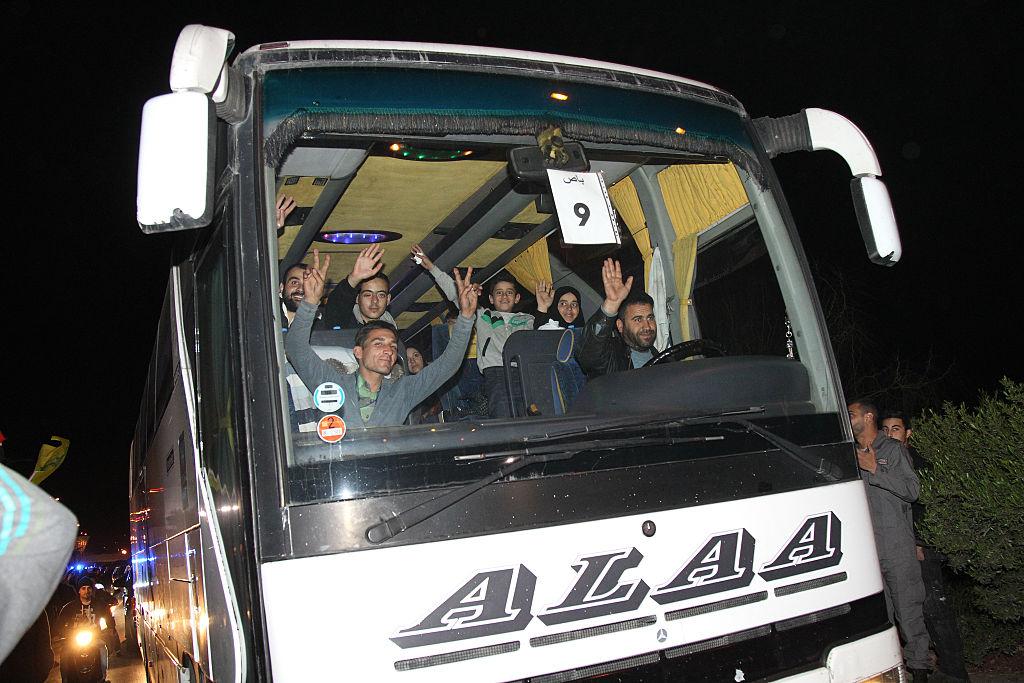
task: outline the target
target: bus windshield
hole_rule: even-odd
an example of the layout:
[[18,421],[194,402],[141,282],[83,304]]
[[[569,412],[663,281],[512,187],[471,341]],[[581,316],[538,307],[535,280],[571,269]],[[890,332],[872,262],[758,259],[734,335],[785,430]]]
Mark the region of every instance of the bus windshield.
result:
[[[774,450],[747,424],[810,449],[843,440],[842,418],[796,251],[773,202],[741,113],[721,103],[648,90],[499,73],[401,68],[324,67],[268,70],[262,80],[263,153],[268,165],[267,206],[296,204],[269,234],[279,262],[279,335],[282,411],[288,425],[288,499],[294,503],[341,500],[452,486],[478,480],[501,463],[544,449],[574,454],[522,468],[516,477],[546,477]],[[511,150],[549,145],[551,139],[581,144],[589,171],[602,173],[621,243],[579,244],[565,240],[549,187],[535,178],[516,177],[509,162]],[[308,303],[301,264],[313,265],[313,249],[331,260],[317,313]],[[456,283],[470,266],[482,289],[472,325],[461,316]],[[617,284],[633,296],[612,316],[607,312],[609,267]],[[375,328],[357,338],[362,322],[377,319],[393,323],[398,335]],[[857,476],[849,457],[832,455],[838,478]],[[360,264],[370,263],[387,277],[357,278]]]

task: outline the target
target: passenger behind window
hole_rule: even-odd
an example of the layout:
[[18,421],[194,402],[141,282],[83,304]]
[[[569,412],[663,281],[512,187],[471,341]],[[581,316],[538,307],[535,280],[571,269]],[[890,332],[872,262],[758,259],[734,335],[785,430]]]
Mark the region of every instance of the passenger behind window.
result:
[[[476,312],[480,286],[471,284],[472,269],[468,270],[466,278],[462,279],[456,270],[454,284],[460,306],[460,315],[445,353],[418,373],[387,379],[398,360],[398,335],[395,326],[381,319],[366,323],[357,333],[353,352],[359,366],[353,375],[340,372],[318,356],[310,345],[309,339],[315,307],[306,300],[300,304],[291,329],[286,338],[286,352],[292,365],[310,392],[325,381],[339,384],[346,394],[341,414],[349,428],[359,428],[400,425],[405,422],[411,410],[429,396],[454,373],[465,353]],[[327,256],[321,268],[319,251],[314,249],[314,264],[305,271],[305,288],[308,300],[319,300],[324,288],[324,279],[331,258]]]
[[576,288],[569,286],[562,286],[552,292],[552,284],[542,280],[537,282],[536,298],[535,329],[582,329],[583,323],[586,319],[582,312],[581,305],[582,300],[579,292]]
[[338,283],[329,296],[324,308],[323,314],[324,326],[346,329],[354,328],[371,321],[382,320],[395,326],[395,320],[387,310],[390,300],[390,280],[383,271],[383,248],[379,245],[371,245],[360,252],[350,273]]
[[[436,393],[433,393],[411,411],[409,417],[409,424],[435,423],[439,421],[439,415],[441,411],[441,404]],[[421,350],[414,345],[406,344],[406,354],[408,373],[413,375],[418,374],[429,364]]]
[[620,262],[607,258],[602,267],[602,277],[605,293],[605,298],[600,308],[587,323],[578,357],[579,363],[589,379],[609,373],[641,367],[653,357],[652,349],[656,336],[656,327],[653,298],[641,291],[632,291],[633,281],[632,275],[623,282]]
[[[477,312],[476,335],[478,352],[477,361],[484,378],[484,390],[488,403],[488,416],[493,417],[511,417],[511,413],[502,356],[502,352],[505,341],[515,331],[533,329],[534,317],[526,313],[517,313],[513,310],[521,298],[514,278],[503,271],[493,278],[490,284],[489,297],[491,308],[480,308]],[[448,298],[453,299],[455,292],[455,283],[452,278],[438,269],[417,245],[412,252],[423,268],[427,269]]]

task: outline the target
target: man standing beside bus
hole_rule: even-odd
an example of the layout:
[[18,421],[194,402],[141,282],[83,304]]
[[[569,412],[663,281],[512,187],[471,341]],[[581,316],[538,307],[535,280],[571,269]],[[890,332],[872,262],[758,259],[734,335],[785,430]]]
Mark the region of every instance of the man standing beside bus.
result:
[[848,404],[848,412],[856,442],[858,462],[866,490],[889,612],[894,614],[905,642],[904,655],[908,668],[914,673],[914,681],[925,681],[930,667],[928,634],[924,623],[923,608],[925,593],[915,549],[915,543],[911,515],[911,503],[919,496],[919,481],[911,466],[910,458],[902,444],[888,437],[878,429],[878,408],[869,400],[859,400]]
[[321,268],[318,250],[314,250],[314,265],[305,272],[305,289],[309,298],[300,304],[295,320],[286,339],[286,349],[289,359],[308,389],[312,391],[325,381],[339,384],[345,393],[343,417],[349,427],[359,428],[401,425],[412,409],[440,387],[458,368],[465,353],[475,318],[480,287],[471,283],[472,268],[463,280],[455,271],[455,277],[460,313],[445,352],[418,373],[389,378],[398,358],[398,337],[396,328],[385,320],[374,320],[367,323],[357,333],[353,352],[359,364],[356,372],[351,374],[341,373],[318,356],[308,342],[316,307],[309,301],[318,301],[323,291],[325,274],[329,265],[329,255]]
[[[925,621],[937,658],[937,669],[951,681],[968,681],[968,675],[963,658],[962,642],[943,577],[943,555],[923,541],[917,533],[924,516],[924,507],[916,501],[912,507],[916,544],[916,555],[920,563],[922,578],[925,589],[925,598],[923,608]],[[912,432],[910,417],[901,412],[887,412],[882,419],[882,428],[887,437],[903,443],[910,455],[914,469],[919,472],[928,467],[927,463],[909,443]]]
[[652,349],[657,333],[653,299],[644,292],[631,292],[633,276],[623,280],[620,262],[607,258],[602,267],[602,278],[606,297],[598,310],[587,322],[578,359],[579,364],[589,378],[642,366],[653,357]]

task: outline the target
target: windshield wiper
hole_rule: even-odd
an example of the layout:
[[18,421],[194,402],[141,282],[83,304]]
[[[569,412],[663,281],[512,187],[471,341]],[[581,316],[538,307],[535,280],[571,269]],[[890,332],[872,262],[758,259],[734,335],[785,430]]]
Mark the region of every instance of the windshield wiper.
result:
[[762,413],[764,408],[759,405],[745,409],[697,416],[684,416],[669,412],[641,415],[629,415],[604,421],[598,426],[587,425],[529,435],[515,449],[485,454],[484,458],[508,457],[504,464],[487,476],[417,505],[369,527],[365,532],[370,543],[379,544],[424,521],[489,485],[533,464],[567,460],[583,452],[641,445],[666,445],[722,440],[724,436],[672,437],[657,437],[633,436],[616,439],[595,439],[584,442],[574,440],[569,443],[564,441],[584,436],[594,436],[632,428],[661,428],[675,426],[736,424],[742,426],[745,431],[758,435],[795,459],[799,464],[830,481],[839,480],[840,469],[824,459],[815,460],[805,449],[739,416]]
[[697,437],[657,437],[651,438],[637,437],[597,440],[573,443],[571,450],[566,450],[565,445],[548,444],[534,447],[526,446],[493,456],[513,454],[509,456],[504,465],[485,477],[457,488],[450,492],[426,501],[369,527],[365,532],[370,543],[379,544],[441,512],[454,504],[491,484],[533,464],[567,460],[585,451],[606,450],[639,445],[667,445],[722,440],[723,436],[701,436]]
[[736,424],[742,426],[746,432],[756,434],[789,455],[800,465],[829,481],[838,481],[842,475],[842,470],[838,466],[824,458],[816,458],[804,448],[746,419],[722,420],[723,424]]

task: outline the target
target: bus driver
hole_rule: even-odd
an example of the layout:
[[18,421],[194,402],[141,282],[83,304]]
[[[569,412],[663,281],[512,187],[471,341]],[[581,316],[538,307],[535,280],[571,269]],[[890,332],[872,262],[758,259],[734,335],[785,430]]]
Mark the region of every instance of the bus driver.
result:
[[289,360],[310,392],[324,382],[338,383],[345,392],[343,416],[349,428],[359,428],[402,425],[412,409],[438,389],[459,367],[465,354],[476,315],[480,286],[471,283],[472,268],[463,280],[455,271],[455,277],[460,313],[444,353],[432,363],[416,374],[405,374],[397,378],[388,378],[398,359],[398,332],[391,323],[381,320],[369,321],[356,334],[353,352],[358,363],[358,370],[350,375],[340,372],[320,358],[310,346],[310,332],[316,309],[314,302],[320,301],[330,260],[329,254],[321,267],[318,249],[314,251],[314,264],[304,272],[305,299],[300,303],[286,341],[286,351]]
[[603,263],[602,274],[605,296],[603,303],[586,324],[578,357],[579,364],[589,378],[642,366],[653,357],[652,349],[657,333],[653,299],[643,291],[631,292],[633,281],[632,275],[623,281],[620,263],[609,258]]

